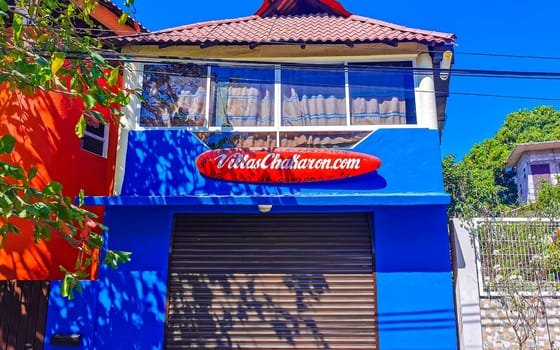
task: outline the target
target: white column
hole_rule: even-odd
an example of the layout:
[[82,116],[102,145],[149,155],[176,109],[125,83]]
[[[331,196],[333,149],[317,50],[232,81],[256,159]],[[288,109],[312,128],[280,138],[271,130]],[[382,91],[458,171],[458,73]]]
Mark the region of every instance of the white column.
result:
[[[124,114],[121,120],[121,126],[119,130],[115,171],[115,178],[114,195],[120,195],[122,190],[126,161],[126,156],[128,140],[128,131],[137,128],[138,119],[141,103],[137,96],[131,95],[131,99],[129,104],[122,109]],[[139,89],[142,85],[142,73],[143,65],[138,63],[126,63],[124,67],[124,80],[123,87],[126,89]]]
[[469,225],[457,219],[453,219],[451,231],[453,238],[454,247],[453,252],[456,265],[456,288],[456,304],[458,319],[458,327],[460,343],[460,350],[483,350],[481,315],[480,310],[480,301],[477,266],[475,250],[472,243],[470,233],[467,228]]
[[429,69],[429,72],[423,72],[416,75],[415,97],[416,103],[417,122],[418,126],[438,130],[437,112],[435,91],[434,78],[432,71],[433,66],[430,54],[422,54],[417,57],[416,66],[418,68]]

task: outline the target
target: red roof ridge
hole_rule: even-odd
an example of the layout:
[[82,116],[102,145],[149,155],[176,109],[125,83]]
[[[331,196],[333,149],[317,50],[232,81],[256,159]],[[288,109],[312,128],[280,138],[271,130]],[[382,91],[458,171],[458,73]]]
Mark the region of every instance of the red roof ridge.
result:
[[299,12],[299,14],[306,15],[317,14],[314,12],[305,12],[310,10],[310,8],[301,8],[302,5],[310,6],[315,6],[315,10],[319,8],[334,15],[344,17],[348,17],[352,14],[347,10],[346,10],[340,2],[336,0],[308,0],[304,1],[292,0],[264,0],[261,6],[255,14],[264,18],[267,17],[283,16],[291,12]]

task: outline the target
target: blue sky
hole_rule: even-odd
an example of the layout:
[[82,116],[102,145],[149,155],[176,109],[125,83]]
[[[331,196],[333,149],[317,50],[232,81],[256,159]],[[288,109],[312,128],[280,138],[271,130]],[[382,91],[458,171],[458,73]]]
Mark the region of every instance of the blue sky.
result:
[[[533,2],[516,0],[504,1],[480,0],[458,1],[442,1],[394,0],[390,1],[368,0],[339,0],[344,7],[352,13],[410,27],[452,33],[458,35],[454,69],[461,69],[554,72],[560,72],[560,31],[557,24],[560,7],[558,0],[544,0]],[[442,154],[456,154],[460,159],[475,144],[494,135],[508,114],[519,110],[530,109],[540,105],[551,105],[560,110],[560,79],[549,80],[511,79],[452,75],[447,111],[447,122],[443,130],[442,145]],[[203,1],[181,0],[135,0],[136,18],[151,31],[210,20],[240,17],[253,14],[262,4],[262,0],[209,0]],[[122,5],[122,0],[115,3]],[[545,59],[533,57],[550,57]]]

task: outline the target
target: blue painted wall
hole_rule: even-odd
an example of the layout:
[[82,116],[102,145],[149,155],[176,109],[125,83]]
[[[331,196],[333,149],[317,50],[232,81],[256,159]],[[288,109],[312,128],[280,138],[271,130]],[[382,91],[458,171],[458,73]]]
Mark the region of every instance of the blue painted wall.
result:
[[382,165],[378,171],[369,175],[337,181],[290,185],[277,184],[267,185],[231,183],[202,177],[196,168],[196,157],[208,149],[200,140],[189,132],[184,130],[164,130],[130,131],[125,176],[121,196],[155,196],[216,195],[273,195],[318,194],[336,192],[342,194],[373,191],[378,194],[399,193],[428,193],[443,192],[443,184],[438,131],[425,129],[382,129],[375,132],[356,146],[353,150],[374,155],[381,159]]
[[439,349],[455,349],[457,342],[452,279],[447,228],[445,224],[447,219],[445,206],[411,206],[409,207],[381,207],[375,209],[375,230],[374,237],[378,307],[378,318],[380,349],[384,350]]
[[[456,337],[453,292],[445,208],[448,198],[443,192],[438,132],[421,129],[389,129],[378,131],[356,147],[356,151],[373,154],[382,159],[383,164],[376,173],[358,178],[324,183],[291,186],[283,185],[234,184],[203,178],[194,167],[196,156],[207,149],[188,132],[177,130],[159,130],[130,133],[126,175],[122,196],[114,198],[90,198],[88,203],[110,203],[106,208],[106,223],[111,229],[107,242],[111,249],[133,251],[133,261],[120,267],[118,271],[101,270],[98,282],[88,283],[84,296],[72,303],[63,302],[54,287],[51,294],[47,335],[59,332],[80,332],[83,336],[82,349],[162,349],[163,341],[167,288],[168,256],[173,217],[177,213],[258,213],[256,203],[273,200],[273,213],[352,212],[372,212],[374,223],[374,245],[378,304],[379,341],[381,350],[398,349],[456,349]],[[47,344],[46,349],[57,349]]]

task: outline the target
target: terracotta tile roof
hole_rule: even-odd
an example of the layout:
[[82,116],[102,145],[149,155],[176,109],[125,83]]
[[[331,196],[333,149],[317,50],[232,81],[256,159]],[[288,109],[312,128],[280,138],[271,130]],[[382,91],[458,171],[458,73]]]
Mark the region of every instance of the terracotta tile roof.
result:
[[[99,5],[104,7],[106,8],[118,17],[120,17],[124,12],[125,11],[121,8],[111,0],[100,0]],[[148,29],[135,19],[130,17],[128,17],[126,23],[126,24],[131,26],[132,27],[137,29],[137,31],[143,32],[145,33],[149,31]]]
[[250,44],[319,43],[386,43],[395,45],[401,42],[415,42],[435,46],[454,43],[455,35],[451,34],[410,28],[369,18],[353,15],[347,17],[341,16],[332,16],[325,14],[311,14],[309,15],[261,17],[257,15],[233,19],[207,22],[194,24],[148,33],[113,38],[123,46],[133,45],[152,44],[164,46],[175,45],[231,45]]

